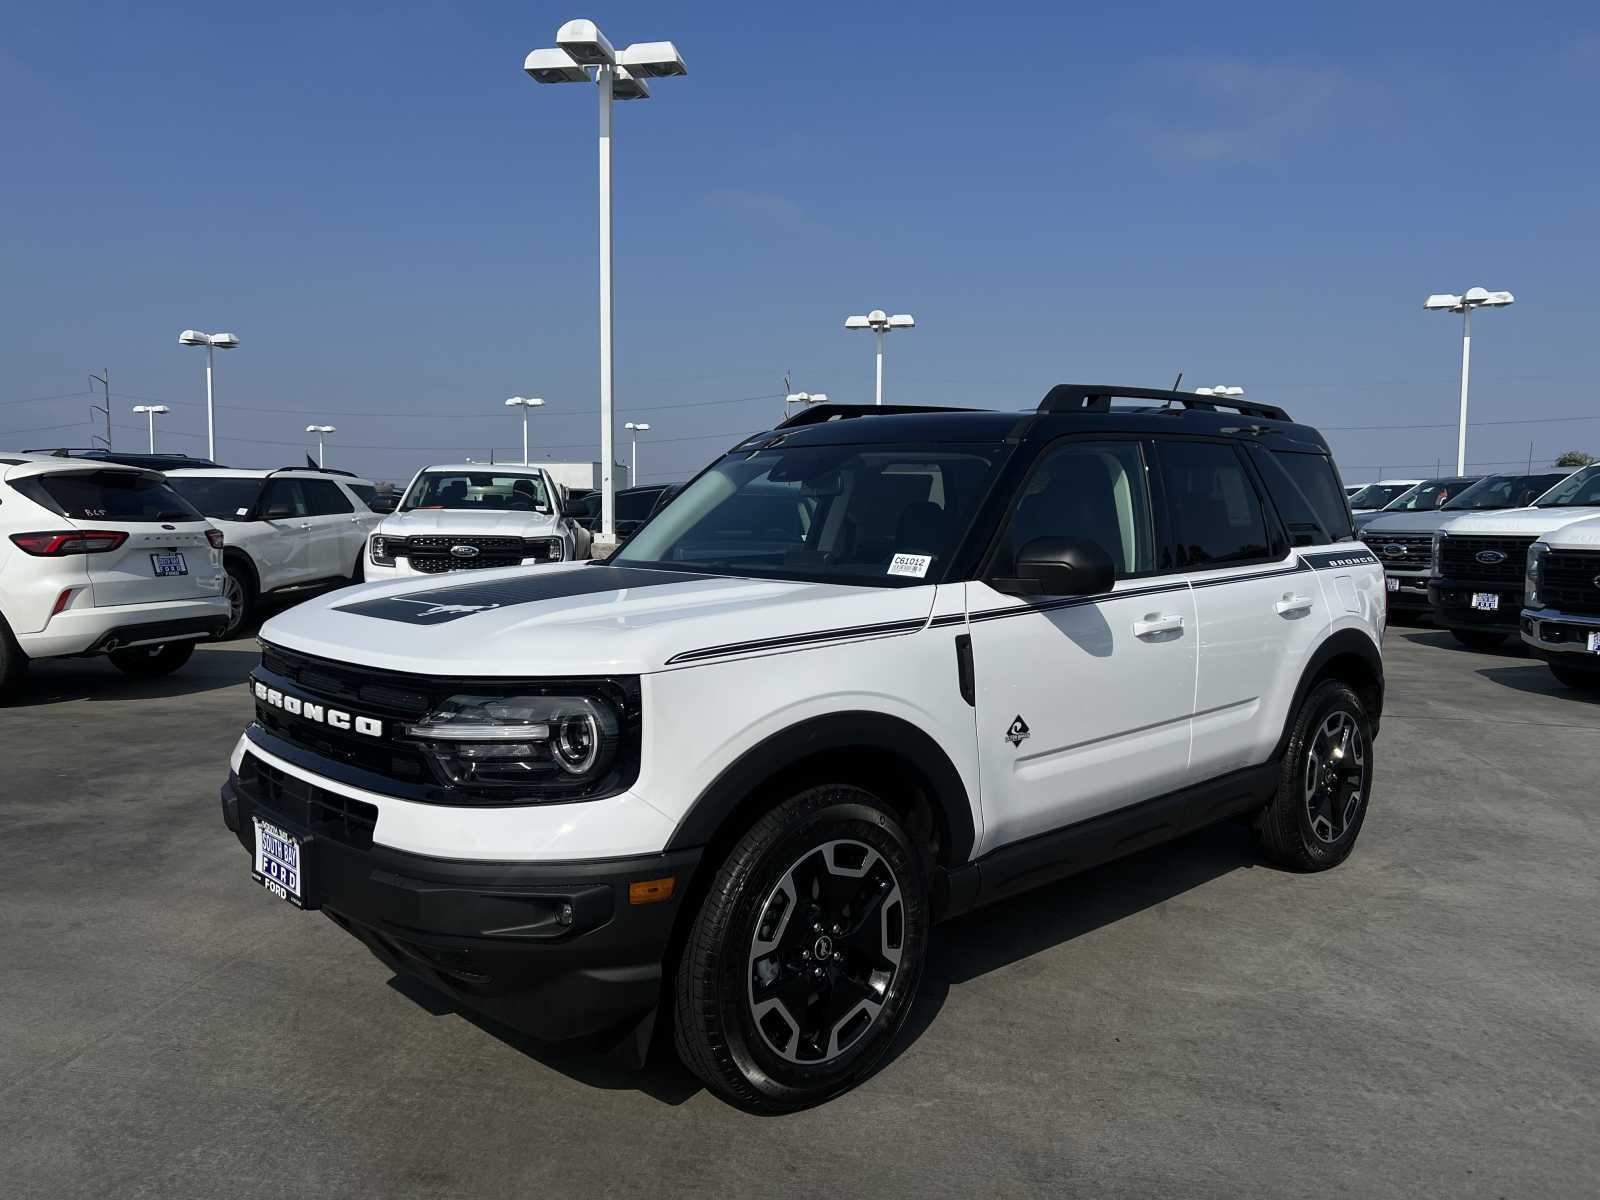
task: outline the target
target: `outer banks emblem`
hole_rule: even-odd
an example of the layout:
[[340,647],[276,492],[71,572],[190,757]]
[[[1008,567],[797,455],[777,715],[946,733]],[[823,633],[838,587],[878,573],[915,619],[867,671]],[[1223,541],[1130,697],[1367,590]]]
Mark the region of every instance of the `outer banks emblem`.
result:
[[1005,739],[1015,747],[1019,747],[1021,742],[1030,736],[1030,729],[1019,713],[1007,729]]

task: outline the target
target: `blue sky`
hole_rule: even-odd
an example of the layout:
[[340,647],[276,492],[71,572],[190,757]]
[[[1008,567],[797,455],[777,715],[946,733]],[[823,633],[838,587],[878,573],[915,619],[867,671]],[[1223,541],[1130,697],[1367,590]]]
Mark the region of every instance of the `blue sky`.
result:
[[203,356],[175,343],[185,326],[237,332],[242,348],[219,357],[219,457],[242,466],[298,461],[308,420],[336,423],[329,462],[399,479],[426,460],[511,451],[521,436],[504,396],[541,395],[533,443],[559,457],[593,457],[597,431],[594,89],[533,85],[519,63],[569,16],[590,15],[618,42],[675,39],[692,72],[616,112],[618,418],[650,420],[641,475],[677,479],[779,414],[782,380],[844,400],[871,399],[871,338],[841,330],[843,316],[877,306],[916,314],[918,330],[889,339],[889,399],[1022,409],[1059,381],[1237,385],[1325,428],[1351,480],[1453,458],[1460,322],[1420,309],[1425,294],[1478,284],[1515,291],[1518,304],[1475,323],[1472,419],[1471,460],[1492,463],[1600,447],[1596,96],[1600,88],[1600,15],[1592,5],[1197,4],[948,6],[416,3],[226,7],[8,3],[0,69],[0,445],[87,444],[87,374],[110,367],[119,445],[142,444],[136,399],[170,403],[162,446],[204,452]]

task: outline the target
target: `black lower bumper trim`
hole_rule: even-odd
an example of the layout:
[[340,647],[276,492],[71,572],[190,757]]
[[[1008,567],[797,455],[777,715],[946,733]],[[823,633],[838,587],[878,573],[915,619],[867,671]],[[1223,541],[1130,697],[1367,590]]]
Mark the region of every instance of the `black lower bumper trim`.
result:
[[[269,808],[260,807],[232,774],[222,791],[223,820],[253,857],[256,815],[302,838],[302,874],[306,908],[319,908],[395,971],[419,977],[466,1007],[543,1040],[560,1040],[615,1029],[641,1020],[659,1001],[664,959],[676,917],[701,852],[696,849],[622,859],[562,862],[487,862],[432,858],[376,845],[363,849],[310,833]],[[649,904],[630,904],[630,883],[673,876],[671,899]]]
[[151,644],[167,640],[192,640],[219,636],[228,626],[229,618],[225,615],[217,617],[201,617],[119,626],[107,631],[92,647],[92,652],[107,652],[132,644]]
[[[1524,589],[1522,585],[1491,584],[1434,579],[1429,583],[1428,598],[1434,623],[1448,629],[1516,634],[1520,628],[1520,616],[1524,602]],[[1487,611],[1473,608],[1470,601],[1476,592],[1498,595],[1499,602],[1497,610]]]

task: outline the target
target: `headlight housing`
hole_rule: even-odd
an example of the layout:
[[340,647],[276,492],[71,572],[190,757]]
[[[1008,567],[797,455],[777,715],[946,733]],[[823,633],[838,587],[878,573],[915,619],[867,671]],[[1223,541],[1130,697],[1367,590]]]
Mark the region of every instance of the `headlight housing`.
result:
[[1434,576],[1442,576],[1442,550],[1443,542],[1446,536],[1442,530],[1434,533],[1432,541],[1431,554],[1431,571]]
[[391,539],[382,534],[373,534],[370,540],[370,554],[371,560],[375,565],[386,566],[395,566],[395,558],[389,544]]
[[638,693],[602,680],[574,688],[557,681],[547,684],[512,685],[502,692],[464,691],[436,702],[424,720],[404,726],[404,738],[418,744],[450,786],[503,802],[586,799],[627,789],[637,776],[639,737]]
[[564,558],[564,544],[560,537],[531,537],[524,539],[524,561],[549,562],[561,562]]
[[1537,540],[1529,548],[1526,560],[1525,595],[1525,606],[1532,608],[1542,608],[1543,604],[1540,592],[1543,562],[1549,551],[1549,545]]

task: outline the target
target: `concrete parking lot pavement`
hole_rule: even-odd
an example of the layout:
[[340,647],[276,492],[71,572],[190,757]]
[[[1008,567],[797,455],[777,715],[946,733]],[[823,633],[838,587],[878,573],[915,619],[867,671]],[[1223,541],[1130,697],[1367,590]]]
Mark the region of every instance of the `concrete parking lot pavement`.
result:
[[540,1048],[465,1017],[391,974],[322,916],[300,913],[250,883],[244,854],[220,821],[216,796],[230,745],[251,711],[242,682],[255,656],[250,641],[206,647],[171,680],[134,683],[99,661],[41,664],[28,699],[0,711],[0,1186],[7,1198],[128,1197],[875,1196],[1593,1196],[1600,1170],[1600,824],[1594,782],[1600,751],[1600,703],[1558,687],[1542,665],[1518,654],[1468,653],[1438,631],[1394,628],[1388,637],[1389,698],[1370,817],[1351,861],[1314,878],[1263,866],[1240,826],[1227,826],[967,917],[938,930],[923,997],[893,1058],[857,1092],[802,1115],[758,1120],[721,1105],[664,1054],[640,1075],[580,1051]]

